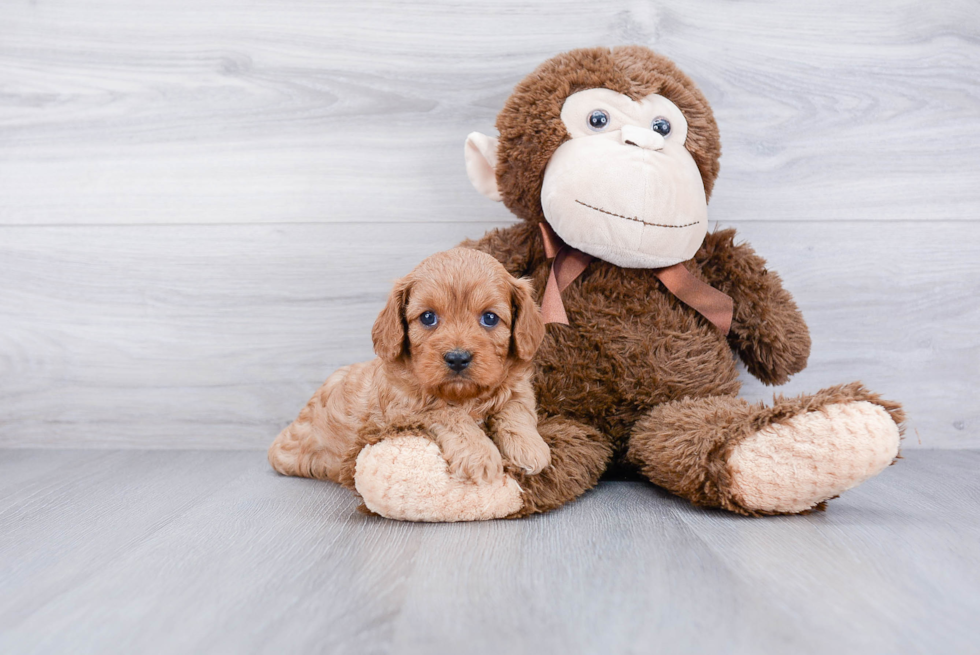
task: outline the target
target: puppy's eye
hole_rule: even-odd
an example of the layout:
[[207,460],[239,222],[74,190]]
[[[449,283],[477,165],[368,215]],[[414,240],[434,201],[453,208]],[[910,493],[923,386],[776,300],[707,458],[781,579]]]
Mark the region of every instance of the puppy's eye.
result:
[[427,327],[431,327],[435,326],[438,322],[438,316],[434,312],[430,311],[425,311],[420,315],[419,320],[421,324]]
[[490,328],[494,327],[498,324],[499,320],[498,316],[492,312],[486,312],[481,315],[480,324],[485,327]]
[[670,133],[671,129],[670,121],[663,117],[657,117],[652,122],[651,129],[665,137]]
[[610,118],[608,113],[605,110],[597,109],[592,111],[588,118],[588,126],[594,131],[601,131],[605,129],[609,123]]

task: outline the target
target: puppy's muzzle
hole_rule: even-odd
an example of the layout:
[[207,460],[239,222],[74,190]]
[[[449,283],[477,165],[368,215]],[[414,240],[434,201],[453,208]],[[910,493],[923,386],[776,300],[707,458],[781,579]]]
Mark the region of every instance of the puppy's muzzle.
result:
[[444,354],[444,360],[448,368],[457,373],[460,373],[469,366],[472,360],[472,354],[468,351],[460,349],[455,349]]

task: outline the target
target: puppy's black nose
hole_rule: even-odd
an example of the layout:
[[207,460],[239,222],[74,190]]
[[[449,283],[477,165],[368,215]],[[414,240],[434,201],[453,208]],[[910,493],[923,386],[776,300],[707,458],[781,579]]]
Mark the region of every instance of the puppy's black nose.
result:
[[457,349],[444,354],[444,359],[448,367],[453,371],[458,373],[467,368],[472,360],[472,354],[468,351]]

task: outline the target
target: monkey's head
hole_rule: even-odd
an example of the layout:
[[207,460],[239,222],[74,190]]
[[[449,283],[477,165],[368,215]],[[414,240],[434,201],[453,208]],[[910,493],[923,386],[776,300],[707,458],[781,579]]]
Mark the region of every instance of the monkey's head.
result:
[[490,199],[501,200],[516,215],[530,222],[546,221],[566,243],[596,257],[629,268],[659,268],[690,259],[701,245],[707,230],[707,201],[719,169],[720,139],[710,106],[695,85],[674,63],[642,46],[578,49],[549,59],[518,85],[496,120],[500,140],[476,132],[468,136],[465,149],[467,172],[474,186]]

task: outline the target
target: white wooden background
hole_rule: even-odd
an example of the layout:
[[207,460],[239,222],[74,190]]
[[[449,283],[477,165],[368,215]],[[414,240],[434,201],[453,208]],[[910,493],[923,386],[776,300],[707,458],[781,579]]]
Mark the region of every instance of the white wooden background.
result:
[[[856,379],[906,404],[912,422],[907,447],[980,448],[980,7],[975,0],[771,2],[589,0],[464,2],[257,0],[43,0],[5,2],[0,10],[0,446],[264,448],[333,368],[371,356],[369,329],[392,281],[426,255],[510,221],[509,213],[471,190],[462,165],[462,139],[474,129],[491,132],[496,113],[516,81],[549,56],[574,47],[641,42],[672,57],[697,80],[716,110],[724,146],[721,175],[709,209],[712,220],[738,229],[779,271],[805,311],[815,342],[810,367],[782,389],[793,393]],[[748,398],[767,398],[772,392],[745,375]]]

